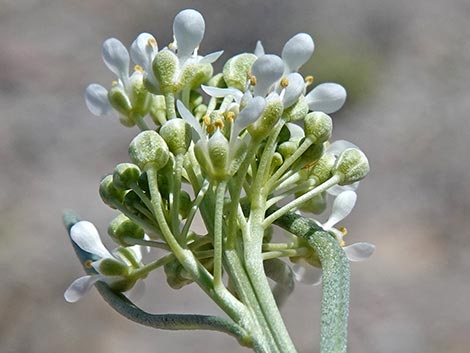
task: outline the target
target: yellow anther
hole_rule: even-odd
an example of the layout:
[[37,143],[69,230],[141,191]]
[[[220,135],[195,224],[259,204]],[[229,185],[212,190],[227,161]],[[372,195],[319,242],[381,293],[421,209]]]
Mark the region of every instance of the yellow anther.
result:
[[217,128],[222,129],[224,126],[224,124],[222,120],[217,120],[214,122],[214,126]]
[[155,38],[149,38],[147,42],[148,46],[152,47],[156,47],[157,45],[157,40],[156,42]]
[[212,134],[215,130],[215,129],[214,125],[209,125],[206,127],[206,131],[210,134]]
[[314,81],[314,77],[311,75],[305,77],[305,82],[307,86],[308,86],[312,85]]
[[135,65],[134,67],[134,71],[140,72],[143,73],[144,71],[144,69],[139,65]]
[[255,86],[257,82],[256,78],[257,77],[253,75],[249,72],[248,71],[247,76],[251,86]]
[[113,86],[117,86],[118,85],[118,81],[114,80],[115,81],[112,81],[111,85]]
[[227,112],[225,117],[228,122],[232,123],[235,117],[235,113],[233,112]]
[[210,126],[211,124],[211,119],[209,115],[205,115],[203,118],[203,122],[206,126]]
[[287,78],[288,77],[283,77],[280,81],[280,85],[282,88],[286,88],[289,84],[289,82]]
[[87,269],[91,269],[92,267],[92,261],[90,260],[86,260],[84,264],[85,268]]
[[340,246],[343,247],[345,246],[345,243],[342,239],[339,243]]
[[344,236],[346,236],[348,233],[347,229],[344,227],[340,227],[338,228],[339,230],[343,235]]
[[175,48],[175,46],[173,42],[171,43],[169,43],[168,46],[169,49],[174,50]]

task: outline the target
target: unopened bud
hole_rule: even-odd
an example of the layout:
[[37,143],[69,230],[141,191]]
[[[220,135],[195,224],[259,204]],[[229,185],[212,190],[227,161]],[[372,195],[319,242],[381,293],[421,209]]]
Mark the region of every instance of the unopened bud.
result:
[[167,144],[159,134],[152,130],[147,130],[140,133],[131,141],[129,148],[129,155],[133,162],[139,166],[143,171],[150,166],[160,169],[164,167],[168,161],[169,157],[169,152]]
[[132,105],[130,100],[126,93],[121,85],[116,85],[109,90],[108,95],[108,99],[113,108],[120,113],[126,116],[130,115],[132,112]]
[[133,184],[137,184],[139,177],[141,173],[140,169],[135,165],[130,163],[119,163],[115,168],[113,175],[113,184],[118,188],[127,190],[131,188]]
[[100,181],[99,193],[104,203],[110,207],[114,209],[116,208],[115,203],[122,204],[124,198],[125,190],[116,188],[116,187],[113,183],[113,175],[108,175]]
[[141,227],[136,224],[123,214],[120,214],[110,222],[108,229],[108,234],[120,244],[124,246],[130,245],[123,240],[124,237],[129,237],[137,239],[144,239],[144,231]]
[[284,110],[283,116],[286,121],[292,122],[298,120],[304,119],[307,114],[309,110],[309,109],[308,105],[303,96],[300,96],[296,103]]
[[[305,202],[299,207],[301,211],[308,212],[310,212],[314,214],[320,214],[326,209],[327,205],[326,197],[326,193],[321,193],[319,194],[314,196]],[[302,196],[296,194],[297,197]]]
[[223,76],[228,88],[229,87],[234,88],[245,91],[247,79],[247,73],[251,72],[251,67],[257,58],[254,54],[247,53],[243,53],[235,56],[228,60],[224,66],[223,71]]
[[333,154],[329,153],[325,153],[315,164],[312,168],[310,172],[310,177],[315,179],[317,185],[322,183],[331,177],[333,168],[335,163],[335,158]]
[[254,123],[248,126],[247,130],[253,138],[260,140],[267,136],[272,130],[281,117],[283,110],[283,104],[281,100],[275,99],[267,103],[263,112],[260,118]]
[[184,120],[180,119],[171,119],[164,124],[161,128],[159,132],[160,136],[164,139],[167,144],[170,151],[175,155],[180,154],[184,154],[188,149],[191,142],[191,128]]
[[370,169],[369,165],[368,160],[364,153],[358,149],[354,148],[348,148],[341,153],[336,162],[334,169],[334,174],[340,175],[341,181],[337,184],[342,185],[348,185],[360,180],[364,178],[368,173]]
[[311,138],[317,143],[327,141],[331,136],[333,126],[331,118],[326,114],[322,112],[313,112],[306,115],[304,122],[305,135]]
[[177,75],[179,63],[178,57],[170,50],[162,50],[156,54],[155,58],[152,65],[153,71],[156,78],[160,84],[161,89],[163,93],[176,93]]

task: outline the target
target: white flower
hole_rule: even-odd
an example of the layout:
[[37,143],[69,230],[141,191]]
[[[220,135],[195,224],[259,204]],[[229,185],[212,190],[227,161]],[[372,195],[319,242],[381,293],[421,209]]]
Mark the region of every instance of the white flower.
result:
[[154,59],[158,52],[158,45],[156,40],[151,34],[147,33],[140,33],[131,45],[130,51],[130,55],[132,59],[135,64],[141,66],[145,73],[144,76],[156,89],[158,87],[158,83],[153,72],[152,65]]
[[[327,148],[326,153],[330,153],[334,155],[336,159],[340,156],[343,151],[349,148],[354,148],[359,149],[359,147],[348,141],[344,140],[338,140],[334,142]],[[359,181],[348,185],[336,185],[328,189],[327,193],[334,196],[338,196],[341,193],[348,190],[355,191],[359,186]]]
[[[94,268],[97,274],[83,276],[75,280],[67,289],[64,294],[65,301],[73,303],[81,299],[92,287],[98,281],[102,281],[113,287],[113,285],[120,285],[125,284],[128,286],[133,286],[135,281],[125,276],[129,269],[134,268],[140,264],[142,257],[140,246],[134,246],[126,248],[128,256],[124,256],[118,252],[111,254],[102,243],[98,232],[95,226],[91,223],[87,221],[80,221],[73,226],[70,232],[72,241],[79,247],[86,252],[92,254],[97,260],[88,262],[85,266]],[[123,273],[119,275],[111,275],[103,273],[103,265],[106,261],[109,269],[111,266],[114,271]],[[143,289],[140,286],[139,290]]]
[[338,111],[344,104],[347,96],[346,91],[343,86],[335,83],[322,83],[317,86],[310,91],[305,97],[307,103],[311,111],[321,111],[328,114]]
[[[375,245],[365,242],[360,242],[345,246],[343,239],[345,231],[333,227],[348,216],[351,212],[357,200],[357,196],[355,192],[350,189],[339,194],[334,200],[330,217],[325,223],[320,224],[324,230],[334,234],[338,242],[343,248],[348,258],[351,262],[357,262],[366,260],[372,255],[375,249]],[[292,266],[296,280],[306,284],[315,285],[321,283],[321,270],[312,266],[302,259]]]

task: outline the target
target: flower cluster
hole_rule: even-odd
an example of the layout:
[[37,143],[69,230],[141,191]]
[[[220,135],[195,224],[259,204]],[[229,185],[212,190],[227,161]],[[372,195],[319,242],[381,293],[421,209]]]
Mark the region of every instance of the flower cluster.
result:
[[[163,266],[169,286],[176,289],[195,282],[241,327],[255,334],[275,351],[292,351],[290,342],[273,303],[275,298],[279,304],[293,288],[292,277],[309,284],[318,283],[319,277],[313,270],[322,268],[322,255],[305,234],[297,234],[287,226],[286,242],[272,240],[273,226],[289,223],[280,221],[291,215],[298,217],[322,217],[331,202],[331,214],[326,222],[315,220],[314,228],[333,243],[338,252],[352,261],[362,261],[372,254],[375,246],[363,242],[345,246],[346,228],[335,226],[349,215],[357,201],[356,188],[369,171],[368,159],[358,147],[347,141],[330,142],[333,126],[330,114],[340,109],[346,100],[346,91],[340,84],[326,83],[313,86],[313,76],[302,76],[299,70],[313,55],[314,40],[306,33],[296,34],[284,44],[281,55],[267,54],[259,41],[253,53],[238,54],[226,61],[221,73],[215,73],[212,64],[224,53],[220,51],[203,56],[198,53],[206,29],[202,14],[194,10],[183,10],[174,18],[174,41],[160,49],[154,36],[148,33],[139,34],[128,50],[119,40],[112,38],[104,41],[102,57],[106,65],[117,77],[109,89],[97,84],[87,86],[85,97],[88,108],[95,115],[117,114],[121,123],[128,127],[136,126],[141,130],[129,144],[129,162],[121,163],[100,182],[100,194],[104,202],[120,214],[109,224],[108,233],[119,246],[112,254],[102,244],[96,229],[90,222],[82,221],[71,227],[71,238],[75,245],[94,259],[83,263],[89,274],[74,281],[65,294],[65,299],[74,303],[99,280],[118,293],[128,291],[155,269]],[[158,258],[144,264],[142,248],[159,250],[151,253]],[[205,228],[203,232],[196,232],[194,222],[199,213]],[[270,288],[267,275],[275,282]]]

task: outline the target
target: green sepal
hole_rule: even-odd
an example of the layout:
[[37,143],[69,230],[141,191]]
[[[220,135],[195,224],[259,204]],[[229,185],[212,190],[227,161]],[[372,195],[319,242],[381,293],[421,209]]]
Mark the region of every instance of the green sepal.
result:
[[228,60],[224,66],[223,71],[223,77],[227,87],[230,87],[245,91],[248,73],[251,71],[251,67],[257,58],[254,54],[248,53],[244,53],[235,56]]

